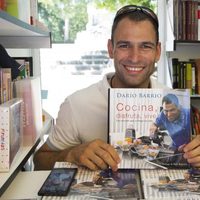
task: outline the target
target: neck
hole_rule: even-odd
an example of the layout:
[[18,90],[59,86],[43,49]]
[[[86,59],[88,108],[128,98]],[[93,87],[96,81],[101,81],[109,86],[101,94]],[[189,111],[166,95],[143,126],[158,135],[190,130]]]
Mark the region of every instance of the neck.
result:
[[[110,87],[113,88],[123,88],[121,87],[116,87],[115,80],[115,75],[113,75],[110,80]],[[151,88],[151,83],[150,80],[147,87],[128,87],[128,86],[125,88]]]

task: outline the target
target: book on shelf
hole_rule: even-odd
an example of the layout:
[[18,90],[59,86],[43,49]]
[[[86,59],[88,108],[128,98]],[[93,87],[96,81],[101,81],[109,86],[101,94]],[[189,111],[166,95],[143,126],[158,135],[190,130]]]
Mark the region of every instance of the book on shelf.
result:
[[11,99],[12,98],[11,81],[11,68],[0,68],[0,103],[3,103]]
[[33,76],[33,58],[31,57],[13,57],[13,58],[16,62],[20,64],[20,71],[18,76],[22,79],[22,78],[26,78],[32,76]]
[[173,58],[168,61],[171,62],[172,70],[172,85],[174,89],[190,89],[192,95],[196,94],[200,94],[200,86],[199,88],[200,82],[200,61],[199,61],[200,59],[189,59],[189,61],[181,61],[177,58]]
[[6,8],[6,0],[0,0],[0,9],[5,10]]
[[12,162],[19,149],[22,144],[23,135],[22,122],[23,115],[22,114],[22,99],[16,98],[15,98],[11,100],[6,102],[7,103],[0,104],[0,156],[0,172],[9,171]]
[[174,33],[176,40],[198,40],[198,0],[192,0],[194,1],[186,0],[183,1],[175,0],[173,2],[173,8],[174,22],[173,26],[174,28]]
[[200,94],[200,59],[195,59],[195,71],[196,77],[195,75],[196,79],[196,93],[199,94]]
[[[124,199],[143,199],[143,194],[142,190],[140,177],[139,170],[135,169],[120,169],[115,172],[110,169],[92,171],[86,168],[82,167],[78,167],[78,171],[72,184],[69,192],[66,199]],[[78,166],[67,162],[56,162],[54,168],[73,168]]]
[[121,157],[121,161],[118,168],[129,168],[152,169],[159,167],[164,169],[169,168],[186,168],[189,166],[187,162],[183,157],[182,147],[190,141],[191,137],[190,112],[190,91],[187,89],[183,90],[163,89],[109,89],[108,102],[108,137],[109,142],[118,152]]
[[18,97],[23,99],[24,103],[23,110],[24,114],[23,127],[23,141],[24,145],[31,145],[38,137],[41,132],[42,128],[42,112],[41,97],[41,93],[40,78],[38,77],[31,77],[15,81],[14,84],[14,93],[15,97]]
[[18,1],[19,0],[6,0],[6,10],[5,10],[8,14],[17,18],[19,17]]

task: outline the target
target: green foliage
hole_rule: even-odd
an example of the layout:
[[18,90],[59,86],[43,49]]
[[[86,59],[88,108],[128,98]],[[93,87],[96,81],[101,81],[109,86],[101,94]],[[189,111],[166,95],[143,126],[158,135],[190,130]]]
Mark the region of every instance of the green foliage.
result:
[[[120,7],[126,4],[131,4],[142,5],[153,8],[152,3],[151,5],[151,0],[38,0],[38,5],[39,19],[45,23],[48,27],[52,34],[52,38],[53,42],[59,43],[68,42],[74,42],[74,41],[78,32],[86,29],[86,25],[88,21],[87,6],[88,3],[95,3],[98,8],[105,8],[111,11],[116,11]],[[67,41],[65,35],[65,21],[67,18],[69,22],[68,27],[69,31]]]
[[96,5],[100,8],[105,8],[110,10],[111,11],[116,11],[119,7],[130,4],[146,6],[153,9],[154,7],[151,2],[151,0],[95,0]]
[[[76,39],[76,34],[80,31],[84,30],[88,21],[87,10],[87,1],[85,0],[80,0],[76,3],[75,4],[73,0],[39,0],[38,3],[38,8],[39,16],[40,20],[44,22],[48,27],[52,34],[52,41],[57,43],[70,42],[74,42],[75,37]],[[65,26],[65,19],[69,19],[69,25],[68,23],[69,29],[69,39],[68,37],[66,42],[65,37],[64,31]]]

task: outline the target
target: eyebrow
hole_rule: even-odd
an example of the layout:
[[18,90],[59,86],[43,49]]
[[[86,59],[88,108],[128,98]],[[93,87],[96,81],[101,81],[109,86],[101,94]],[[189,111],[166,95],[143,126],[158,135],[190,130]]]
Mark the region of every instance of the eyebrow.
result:
[[[153,42],[149,41],[141,41],[143,42],[139,42],[138,44],[144,44],[151,45],[155,47],[156,47],[157,44]],[[128,44],[133,44],[129,41],[123,40],[121,40],[117,42],[116,45],[123,44],[123,43]],[[134,44],[135,44],[135,43],[134,42]],[[137,43],[136,43],[136,44],[137,44]]]

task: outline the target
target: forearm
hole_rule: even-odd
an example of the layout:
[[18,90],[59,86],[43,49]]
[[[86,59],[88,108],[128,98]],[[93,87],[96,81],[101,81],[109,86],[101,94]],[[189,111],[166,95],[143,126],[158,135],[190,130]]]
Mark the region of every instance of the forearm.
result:
[[54,166],[55,162],[58,160],[58,156],[59,152],[51,152],[53,151],[49,152],[45,152],[41,151],[43,152],[36,152],[34,156],[33,163],[34,161],[34,170],[51,170]]
[[49,170],[53,168],[56,161],[57,162],[61,162],[65,161],[72,162],[72,159],[67,159],[68,155],[68,154],[70,151],[70,149],[66,149],[61,151],[57,151],[47,150],[42,149],[38,151],[37,151],[34,156],[33,163],[34,161],[34,169],[37,170]]

